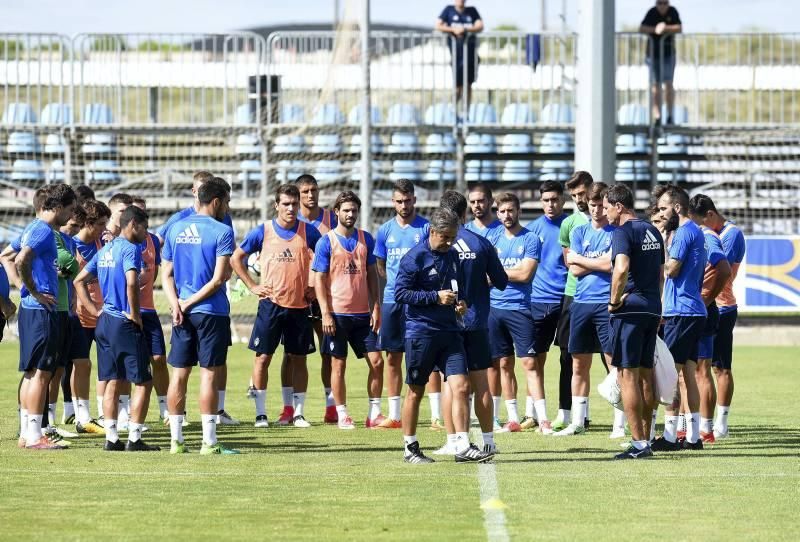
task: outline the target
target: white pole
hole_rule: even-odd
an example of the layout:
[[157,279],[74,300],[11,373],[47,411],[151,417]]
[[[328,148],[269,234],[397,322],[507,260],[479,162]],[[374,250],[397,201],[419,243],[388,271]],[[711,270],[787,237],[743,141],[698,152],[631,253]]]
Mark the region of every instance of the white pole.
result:
[[365,230],[372,230],[372,200],[371,155],[371,97],[369,36],[370,26],[370,0],[362,0],[363,6],[360,25],[361,33],[361,56],[363,92],[362,99],[362,108],[363,113],[361,131],[361,176],[359,192],[362,205],[360,213],[361,219],[361,228]]

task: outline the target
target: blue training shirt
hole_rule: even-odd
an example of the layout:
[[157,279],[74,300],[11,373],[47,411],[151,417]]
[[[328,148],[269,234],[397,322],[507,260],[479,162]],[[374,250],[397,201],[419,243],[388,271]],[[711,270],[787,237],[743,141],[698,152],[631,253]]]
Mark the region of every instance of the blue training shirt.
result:
[[488,237],[489,233],[496,228],[503,228],[502,223],[498,220],[500,219],[496,219],[486,227],[480,227],[476,225],[474,220],[468,222],[464,227],[465,229],[478,235],[485,238]]
[[[313,272],[328,273],[330,269],[331,246],[329,236],[323,235],[317,243],[314,252],[314,258],[312,264]],[[367,266],[376,265],[376,257],[374,253],[376,242],[369,232],[363,231],[364,239],[367,249]],[[350,237],[346,238],[334,232],[343,248],[352,253],[355,249],[358,243],[358,229],[354,229],[353,233]],[[333,313],[338,316],[368,316],[369,313],[347,314]]]
[[140,245],[132,243],[123,237],[116,237],[99,250],[92,260],[88,262],[85,269],[92,274],[97,277],[104,300],[103,312],[117,318],[126,318],[125,313],[131,314],[130,304],[127,294],[126,272],[130,270],[135,270],[138,277],[142,264],[142,250]]
[[[25,227],[20,238],[20,249],[27,247],[31,248],[35,255],[31,263],[31,273],[34,284],[38,292],[49,294],[57,298],[58,294],[57,256],[56,233],[47,223],[39,219],[35,219]],[[30,309],[45,309],[33,296],[27,292],[27,288],[23,288],[21,306]]]
[[[177,222],[168,230],[161,259],[173,262],[175,284],[180,299],[188,299],[212,279],[218,257],[230,256],[234,249],[234,235],[231,227],[207,215],[195,214]],[[230,312],[230,307],[224,286],[220,287],[214,294],[189,308],[188,313],[199,313],[228,316]]]
[[428,220],[417,215],[411,224],[404,226],[400,225],[395,217],[383,224],[376,233],[374,255],[385,261],[386,273],[386,282],[383,299],[383,303],[395,303],[395,282],[400,260],[410,249],[419,244],[429,236],[429,224]]
[[[174,224],[184,219],[197,214],[197,210],[192,206],[177,212],[170,216],[166,222],[156,230],[156,234],[162,239],[166,240],[166,237],[169,230]],[[233,229],[232,219],[229,213],[226,213],[222,221],[226,225]]]
[[438,305],[438,290],[452,290],[452,281],[456,280],[459,286],[458,298],[463,299],[464,276],[460,265],[458,252],[453,246],[445,253],[431,250],[428,240],[414,247],[401,259],[395,285],[395,302],[406,304],[406,324],[405,339],[432,337],[441,332],[460,332],[462,329],[458,322],[454,305]]
[[564,261],[562,247],[559,239],[561,222],[568,216],[563,214],[552,221],[544,215],[530,223],[526,228],[539,238],[541,245],[541,253],[540,262],[532,283],[530,303],[560,303],[564,293],[567,277],[567,268]]
[[727,259],[721,239],[711,229],[704,226],[700,227],[704,235],[704,240],[706,247],[707,263],[714,267],[723,259]]
[[[511,269],[519,266],[523,259],[530,258],[538,261],[541,256],[541,245],[538,237],[525,228],[521,228],[514,236],[508,237],[506,227],[493,229],[487,240],[493,245],[504,269]],[[530,304],[531,290],[531,282],[522,283],[509,281],[504,291],[493,287],[490,292],[490,306],[497,309],[511,310],[528,309]]]
[[630,262],[627,283],[624,292],[628,294],[622,307],[616,310],[612,315],[637,314],[646,314],[661,317],[661,303],[660,284],[664,259],[664,244],[660,232],[651,224],[638,219],[630,219],[612,232],[612,266],[620,254],[628,255]]
[[[612,235],[615,228],[611,224],[597,229],[590,223],[578,226],[571,231],[571,250],[576,253],[587,258],[597,259],[611,253]],[[577,278],[576,292],[574,298],[574,303],[608,303],[610,296],[611,272],[593,271],[587,274]]]
[[673,278],[667,277],[665,282],[664,295],[664,316],[707,316],[706,308],[701,296],[701,291],[706,261],[706,254],[705,237],[699,226],[690,220],[675,230],[669,252],[669,258],[682,262],[681,268],[677,277]]
[[[263,223],[249,231],[242,242],[239,246],[245,253],[250,254],[261,251],[263,246],[264,238],[264,225]],[[299,226],[300,220],[295,221],[293,227],[289,229],[285,229],[278,224],[276,219],[272,219],[272,225],[275,232],[283,239],[288,241],[296,234]],[[321,237],[319,230],[310,223],[306,222],[306,243],[309,249],[314,250]]]
[[487,282],[487,276],[495,288],[502,291],[507,287],[508,277],[501,263],[496,250],[490,242],[480,235],[470,231],[464,227],[460,227],[453,246],[458,253],[464,278],[463,289],[463,296],[469,306],[464,318],[464,331],[483,330],[488,329],[488,318],[490,310],[490,288]]

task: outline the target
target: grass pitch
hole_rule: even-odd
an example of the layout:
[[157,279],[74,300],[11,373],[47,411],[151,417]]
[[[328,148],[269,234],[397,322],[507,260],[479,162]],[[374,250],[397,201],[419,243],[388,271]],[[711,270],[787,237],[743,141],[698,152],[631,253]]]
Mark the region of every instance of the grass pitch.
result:
[[[510,540],[625,540],[645,538],[727,540],[797,540],[796,511],[800,502],[800,426],[796,418],[797,390],[800,377],[796,348],[736,348],[736,394],[731,416],[731,437],[704,451],[661,454],[647,462],[613,462],[609,458],[620,449],[617,441],[608,440],[612,411],[594,391],[591,397],[592,427],[586,435],[555,440],[532,432],[496,436],[501,453],[492,467],[456,464],[448,457],[426,467],[403,464],[400,431],[343,431],[319,424],[324,406],[316,356],[311,358],[307,418],[316,423],[309,429],[252,427],[254,405],[244,397],[252,357],[242,344],[232,347],[226,409],[244,422],[240,427],[221,427],[220,440],[245,452],[239,456],[104,453],[101,437],[74,438],[72,449],[62,452],[33,452],[16,449],[17,344],[4,342],[0,347],[0,539],[17,539],[39,532],[56,539],[160,539],[393,540]],[[351,413],[362,424],[367,411],[365,364],[351,359],[348,378]],[[196,403],[197,381],[193,376],[186,441],[195,453],[199,449],[200,429]],[[152,403],[146,440],[168,448],[169,431],[157,423],[157,406]],[[273,367],[268,403],[270,420],[277,419],[281,404],[278,367]],[[558,364],[552,355],[547,376],[550,416],[555,416]],[[422,425],[418,437],[427,452],[443,443],[444,436]],[[593,367],[593,387],[604,374],[601,364]],[[499,499],[490,510],[481,509],[489,495]],[[426,399],[421,417],[430,416]]]

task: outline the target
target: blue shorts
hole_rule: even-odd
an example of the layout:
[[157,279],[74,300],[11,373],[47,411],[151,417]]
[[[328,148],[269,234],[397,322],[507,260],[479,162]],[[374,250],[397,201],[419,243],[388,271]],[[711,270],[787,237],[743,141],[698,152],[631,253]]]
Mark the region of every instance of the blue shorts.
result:
[[738,308],[719,313],[719,319],[718,330],[714,342],[714,346],[712,362],[712,366],[719,369],[728,370],[732,368],[733,331],[738,317]]
[[439,332],[434,337],[416,338],[406,339],[405,349],[406,375],[405,383],[409,385],[422,386],[426,385],[432,372],[439,371],[444,375],[445,380],[451,375],[464,375],[468,374],[467,364],[461,332]]
[[596,344],[599,342],[604,352],[611,352],[609,313],[607,304],[573,302],[569,307],[570,315],[570,326],[569,353],[574,354],[587,354],[596,352]]
[[96,334],[98,367],[98,381],[121,380],[139,384],[153,380],[150,371],[150,356],[143,331],[134,323],[126,318],[115,317],[103,312],[97,320]]
[[469,371],[479,371],[489,369],[492,365],[492,358],[488,330],[470,330],[461,332],[466,360]]
[[62,359],[62,365],[66,365],[66,360],[89,359],[90,353],[90,344],[88,339],[77,315],[69,315],[69,347],[67,351],[67,357]]
[[707,308],[707,316],[704,329],[698,342],[697,351],[697,360],[702,359],[710,360],[713,358],[714,346],[714,339],[717,333],[719,322],[719,311],[715,302],[712,302]]
[[205,369],[225,365],[229,346],[231,346],[230,318],[226,316],[201,313],[192,313],[184,316],[182,325],[173,327],[171,341],[171,347],[168,357],[168,364],[176,368],[183,368],[192,367],[198,364]]
[[309,308],[287,308],[277,305],[267,298],[260,301],[248,348],[258,354],[272,355],[283,341],[285,353],[295,355],[305,355],[314,351],[313,330],[309,316]]
[[655,83],[672,82],[674,77],[674,72],[676,63],[676,59],[674,55],[664,56],[663,59],[658,58],[658,54],[656,54],[656,58],[647,57],[646,62],[650,69],[650,79],[651,83]]
[[516,310],[502,309],[491,307],[488,322],[490,346],[492,359],[515,355],[521,358],[534,356],[536,351],[534,347],[535,340],[534,335],[533,321],[529,312],[523,309]]
[[664,318],[665,322],[664,327],[664,340],[668,347],[673,357],[676,364],[684,364],[689,360],[697,360],[697,346],[705,325],[706,317],[702,316],[670,316]]
[[610,333],[612,365],[619,368],[632,369],[639,368],[652,369],[654,365],[654,357],[656,341],[660,320],[659,316],[636,314],[625,314],[617,316],[610,315]]
[[405,304],[393,303],[383,303],[381,309],[380,345],[383,351],[390,352],[403,352],[405,347]]
[[555,338],[561,311],[562,303],[531,303],[530,308],[533,321],[534,335],[534,349],[536,353],[546,354],[549,350]]
[[18,324],[20,345],[19,364],[19,372],[38,370],[54,372],[58,366],[59,345],[61,332],[64,328],[59,326],[59,312],[40,309],[32,309],[20,306],[18,313]]
[[143,327],[143,331],[150,356],[166,355],[166,348],[164,335],[160,320],[156,312],[141,312]]
[[340,359],[346,359],[348,352],[348,343],[353,350],[357,358],[363,358],[367,352],[379,352],[380,348],[377,334],[372,331],[369,316],[348,316],[334,315],[335,327],[335,336],[324,335],[322,340],[321,353],[328,354]]

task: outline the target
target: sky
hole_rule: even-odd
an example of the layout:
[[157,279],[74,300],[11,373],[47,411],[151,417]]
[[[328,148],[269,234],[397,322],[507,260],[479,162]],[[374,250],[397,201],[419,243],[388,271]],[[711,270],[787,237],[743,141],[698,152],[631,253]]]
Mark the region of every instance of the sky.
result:
[[[305,22],[328,23],[333,20],[335,0],[25,0],[2,0],[0,4],[0,33],[58,33],[71,35],[83,32],[133,33],[150,32],[223,32],[276,24]],[[773,32],[798,32],[800,28],[794,15],[796,6],[794,0],[673,0],[672,4],[679,10],[686,32],[736,32],[753,28]],[[541,0],[492,0],[484,3],[477,1],[467,1],[478,8],[488,29],[510,22],[531,33],[541,28]],[[432,0],[371,0],[372,22],[432,26],[445,3],[440,4]],[[645,0],[616,0],[616,25],[618,30],[638,26],[645,13],[655,2]],[[576,28],[578,0],[545,0],[549,29],[561,29],[560,15],[565,4],[567,28]],[[343,9],[346,4],[359,5],[356,0],[338,0]]]

